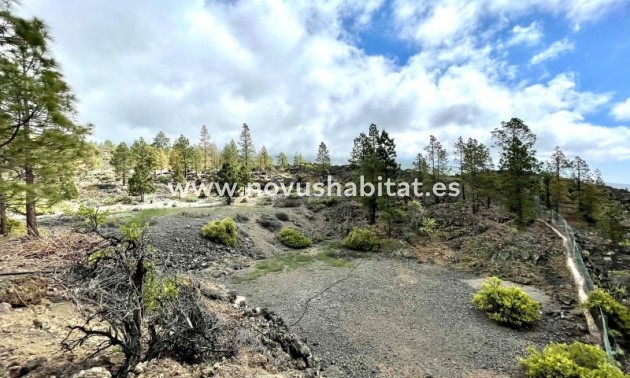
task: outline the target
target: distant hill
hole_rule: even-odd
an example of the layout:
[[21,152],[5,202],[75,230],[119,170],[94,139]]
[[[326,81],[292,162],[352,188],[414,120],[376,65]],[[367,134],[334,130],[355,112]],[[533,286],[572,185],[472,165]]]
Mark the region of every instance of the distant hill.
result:
[[630,184],[625,184],[611,183],[607,183],[607,185],[612,187],[614,188],[621,189],[630,190]]

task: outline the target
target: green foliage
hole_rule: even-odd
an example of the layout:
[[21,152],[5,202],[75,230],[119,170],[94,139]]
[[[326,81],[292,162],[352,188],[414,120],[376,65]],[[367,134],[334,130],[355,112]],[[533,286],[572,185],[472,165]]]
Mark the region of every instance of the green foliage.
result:
[[171,165],[175,171],[181,171],[181,174],[185,177],[188,173],[194,166],[194,161],[196,157],[196,152],[193,146],[190,145],[190,141],[182,134],[173,144],[171,152],[170,161]]
[[271,156],[269,155],[265,146],[262,146],[262,147],[258,156],[258,168],[262,170],[267,170],[273,167],[273,160]]
[[597,217],[597,224],[604,234],[611,239],[614,243],[621,242],[626,232],[627,231],[623,225],[624,217],[623,208],[620,204],[613,202],[608,202],[603,205]]
[[365,251],[365,252],[377,250],[381,245],[381,241],[379,237],[372,230],[368,228],[354,228],[342,242],[342,246],[345,248],[358,251]]
[[10,236],[21,236],[26,235],[27,231],[26,225],[25,222],[19,221],[15,219],[11,218],[7,218],[7,223],[8,231]]
[[533,190],[536,184],[535,174],[539,169],[539,165],[534,148],[536,137],[525,123],[517,118],[513,118],[508,122],[502,122],[500,128],[495,129],[492,133],[496,146],[501,148],[500,168],[502,175],[501,188],[506,197],[506,205],[509,211],[515,214],[519,223],[523,224],[536,217],[534,194]]
[[226,219],[212,221],[205,225],[202,229],[202,235],[207,238],[216,242],[218,242],[228,246],[235,247],[237,243],[237,233],[235,225],[231,218],[224,218]]
[[621,332],[626,335],[630,335],[630,309],[618,301],[609,293],[601,288],[597,288],[589,293],[587,300],[583,304],[584,307],[588,309],[599,306],[607,317],[609,322],[609,326],[614,329]]
[[[368,183],[377,186],[380,178],[384,182],[390,179],[396,179],[400,172],[400,168],[396,161],[396,155],[394,139],[389,137],[388,133],[385,130],[379,131],[375,124],[370,124],[368,134],[362,133],[354,140],[354,146],[349,161],[355,170],[355,181],[358,181],[356,185],[362,186],[361,179],[364,183]],[[360,200],[368,212],[370,224],[376,223],[376,211],[386,203],[386,201],[381,201],[379,206],[378,196],[375,192],[370,195],[360,196]]]
[[533,324],[540,319],[541,305],[522,290],[516,287],[511,287],[501,286],[501,280],[496,277],[490,277],[482,284],[481,288],[473,297],[472,301],[477,309],[485,312],[490,318],[498,323],[518,328],[529,326]]
[[422,221],[422,225],[418,228],[419,233],[428,237],[431,239],[436,239],[439,233],[438,228],[438,224],[436,220],[432,218],[426,218]]
[[2,43],[0,54],[0,143],[2,150],[2,161],[0,165],[0,196],[13,207],[25,207],[28,233],[32,236],[38,236],[37,208],[50,208],[55,204],[76,194],[72,181],[80,166],[95,161],[96,149],[85,139],[91,130],[91,125],[79,125],[75,123],[75,99],[49,49],[50,33],[44,22],[37,18],[29,19],[21,18],[8,10],[0,12]]
[[146,231],[146,226],[144,223],[140,223],[136,221],[131,222],[120,226],[120,231],[124,239],[134,242],[138,242],[142,239],[145,229]]
[[317,155],[316,162],[319,166],[321,177],[323,178],[330,173],[330,168],[331,162],[329,150],[324,142],[321,142],[319,146]]
[[294,228],[290,227],[283,227],[280,231],[278,236],[281,243],[286,246],[297,249],[306,248],[312,245],[312,240],[299,231]]
[[284,152],[280,152],[277,157],[277,166],[282,169],[285,169],[289,167],[288,157],[287,156]]
[[222,194],[229,206],[231,204],[234,197],[238,191],[240,187],[242,181],[237,167],[233,165],[229,162],[225,161],[222,166],[217,175],[217,182],[224,190]]
[[79,217],[90,230],[97,230],[99,226],[103,224],[109,214],[107,211],[103,212],[99,211],[98,207],[89,207],[81,204],[76,212],[76,216]]
[[159,277],[153,268],[149,268],[144,278],[142,297],[143,303],[146,309],[150,311],[154,311],[158,310],[162,302],[172,300],[178,297],[179,293],[179,286],[177,280],[171,277],[165,278]]
[[99,250],[89,255],[87,261],[88,265],[92,265],[98,261],[108,257],[112,255],[115,251],[113,247],[108,247]]
[[241,282],[252,281],[267,274],[273,273],[290,271],[307,266],[315,262],[320,262],[332,267],[339,268],[349,268],[354,265],[346,259],[334,257],[332,253],[328,252],[315,254],[309,253],[297,253],[293,252],[287,254],[276,256],[271,259],[267,260],[256,265],[254,270],[245,276],[239,277],[234,277],[235,282]]
[[427,152],[426,161],[431,172],[431,181],[435,183],[441,180],[448,170],[448,155],[446,150],[437,139],[434,135],[430,135],[429,144],[423,148]]
[[111,166],[114,167],[114,171],[117,176],[121,177],[123,186],[126,185],[129,172],[133,165],[133,156],[128,146],[122,141],[116,148],[113,153],[110,162]]
[[611,361],[603,350],[596,346],[582,343],[577,341],[569,345],[565,344],[554,343],[550,344],[540,351],[534,347],[529,346],[526,358],[519,358],[519,363],[524,369],[528,377],[533,378],[546,378],[550,377],[557,378],[622,378],[626,377],[618,367]]
[[139,140],[135,141],[131,148],[135,163],[134,168],[134,172],[132,176],[129,180],[129,190],[130,194],[140,196],[140,201],[144,203],[145,195],[146,194],[155,192],[156,189],[153,178],[153,172],[156,166],[155,157],[152,147],[147,144],[141,137]]
[[245,122],[242,126],[242,130],[240,136],[238,144],[240,148],[240,157],[242,164],[246,170],[251,170],[254,164],[255,150],[249,127]]

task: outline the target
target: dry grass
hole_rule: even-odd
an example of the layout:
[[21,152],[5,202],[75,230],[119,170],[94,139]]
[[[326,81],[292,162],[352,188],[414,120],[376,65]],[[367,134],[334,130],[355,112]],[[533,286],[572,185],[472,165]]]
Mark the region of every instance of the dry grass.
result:
[[102,245],[102,240],[96,236],[81,234],[67,229],[49,233],[39,238],[20,237],[0,240],[0,273],[8,273],[51,270],[57,271],[80,258],[90,251]]

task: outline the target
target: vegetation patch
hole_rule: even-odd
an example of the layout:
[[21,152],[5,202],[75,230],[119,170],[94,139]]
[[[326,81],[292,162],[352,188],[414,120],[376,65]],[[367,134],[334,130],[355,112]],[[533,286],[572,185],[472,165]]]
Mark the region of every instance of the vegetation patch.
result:
[[609,293],[602,289],[598,288],[589,293],[587,300],[582,304],[588,309],[600,306],[607,318],[613,332],[622,334],[616,334],[613,336],[630,336],[630,309],[618,301]]
[[278,236],[281,243],[286,246],[298,249],[310,247],[312,243],[312,240],[296,229],[291,227],[283,227],[280,231]]
[[571,345],[552,343],[540,351],[534,347],[528,348],[527,357],[519,359],[519,363],[524,369],[528,377],[533,378],[542,378],[553,377],[560,378],[597,377],[622,378],[627,377],[608,357],[606,353],[599,347],[574,341]]
[[202,234],[204,237],[216,242],[233,247],[235,247],[237,242],[237,234],[235,224],[231,218],[224,218],[226,219],[212,221],[205,225],[202,229]]
[[342,242],[342,246],[345,248],[358,251],[365,251],[363,252],[373,251],[377,250],[381,245],[381,241],[379,237],[372,230],[368,228],[354,228]]
[[541,305],[522,290],[516,287],[511,287],[501,286],[501,280],[496,277],[490,277],[482,285],[481,289],[474,295],[472,301],[477,309],[485,312],[490,319],[502,324],[517,328],[521,328],[531,326],[540,319]]
[[345,259],[335,257],[329,252],[316,253],[318,254],[306,253],[292,253],[276,256],[269,260],[256,265],[253,271],[246,276],[234,277],[232,280],[236,283],[251,281],[255,280],[267,274],[291,271],[303,267],[310,265],[318,261],[332,267],[341,268],[348,268],[354,266],[351,262]]

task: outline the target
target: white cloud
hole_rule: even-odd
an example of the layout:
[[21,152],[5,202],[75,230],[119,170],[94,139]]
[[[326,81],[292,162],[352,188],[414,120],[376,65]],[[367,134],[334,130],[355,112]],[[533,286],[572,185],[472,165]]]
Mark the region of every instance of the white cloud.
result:
[[624,101],[616,104],[612,107],[612,111],[611,113],[614,118],[619,121],[630,121],[630,98],[629,98]]
[[[611,94],[582,91],[571,73],[554,74],[543,81],[507,85],[516,69],[500,57],[491,37],[496,29],[479,30],[482,17],[495,17],[497,27],[504,27],[508,16],[529,12],[527,6],[513,1],[484,1],[469,3],[447,0],[423,8],[419,2],[396,1],[393,8],[399,32],[417,41],[421,48],[403,67],[382,56],[370,56],[356,46],[353,28],[365,30],[383,1],[338,0],[325,2],[264,0],[174,2],[146,0],[134,5],[122,2],[69,0],[54,2],[34,0],[24,4],[27,12],[46,18],[55,38],[54,51],[79,98],[79,117],[96,125],[96,139],[130,140],[141,136],[151,139],[160,129],[175,137],[182,133],[196,142],[201,124],[209,126],[211,137],[220,145],[238,136],[242,122],[250,124],[257,148],[265,145],[272,153],[302,151],[314,155],[321,139],[327,143],[336,162],[346,162],[355,136],[373,122],[386,129],[395,137],[400,158],[409,160],[426,144],[429,134],[435,134],[450,146],[458,136],[473,137],[489,142],[490,131],[513,116],[524,119],[539,136],[538,148],[541,154],[560,144],[568,154],[579,153],[584,157],[608,160],[630,159],[630,128],[598,125],[587,123],[584,116],[608,104]],[[599,0],[598,12],[583,12],[592,1],[569,2],[551,1],[551,6],[541,0],[531,3],[543,10],[562,13],[570,22],[587,22],[611,9],[618,2]],[[518,43],[536,43],[539,24],[511,28]]]
[[394,15],[399,25],[399,32],[401,36],[421,43],[425,46],[455,45],[462,36],[469,36],[474,31],[478,30],[483,20],[491,19],[498,30],[508,21],[519,16],[528,15],[538,12],[543,12],[562,17],[572,24],[574,29],[578,29],[580,24],[595,21],[629,3],[627,0],[583,0],[577,1],[555,0],[529,0],[517,1],[495,0],[480,0],[476,1],[460,0],[425,1],[409,0],[394,0]]
[[507,43],[510,46],[522,44],[533,46],[539,43],[543,36],[542,29],[540,22],[534,21],[530,25],[526,26],[517,25],[513,27],[510,33],[510,37]]
[[532,57],[530,61],[531,64],[538,64],[544,61],[548,60],[552,60],[558,57],[562,54],[571,51],[575,49],[574,43],[570,41],[566,38],[562,39],[553,43],[546,49]]

